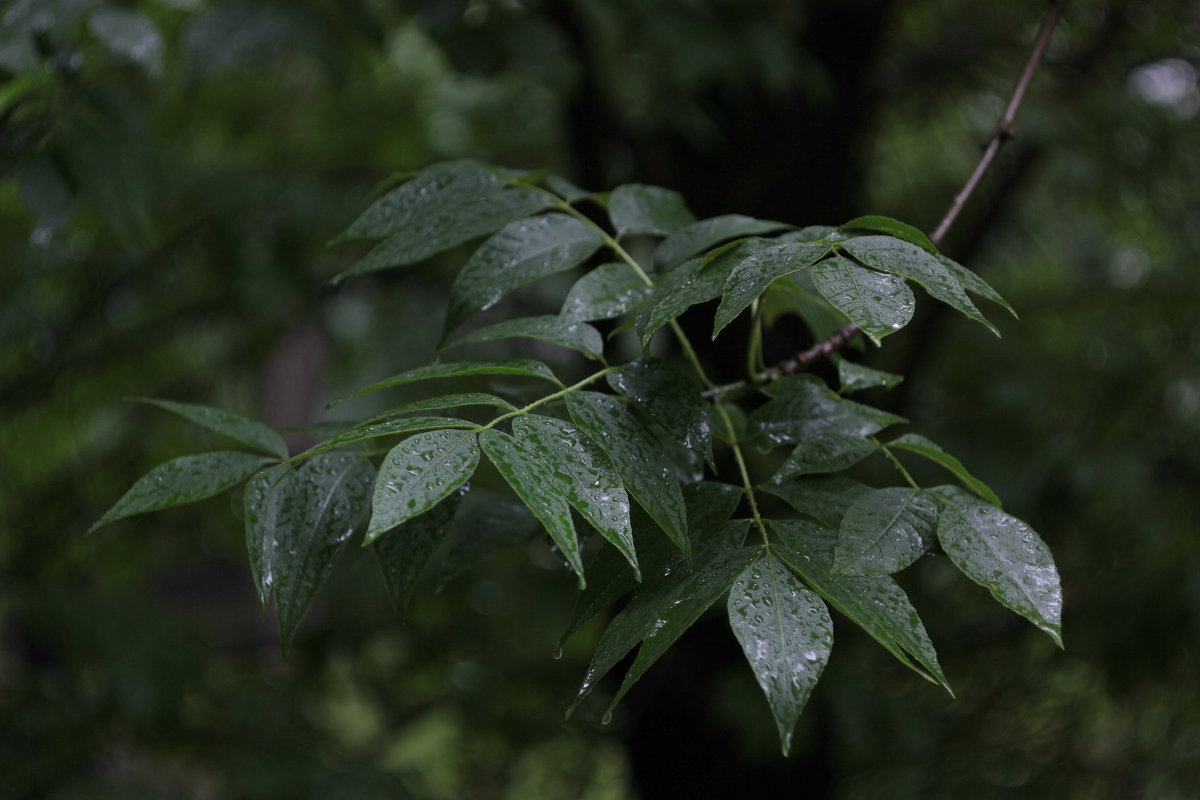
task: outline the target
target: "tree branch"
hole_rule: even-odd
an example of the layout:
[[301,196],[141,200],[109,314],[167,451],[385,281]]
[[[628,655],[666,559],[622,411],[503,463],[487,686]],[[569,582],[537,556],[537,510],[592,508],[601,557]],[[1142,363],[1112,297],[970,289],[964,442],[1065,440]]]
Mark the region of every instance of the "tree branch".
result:
[[[1006,109],[974,170],[952,202],[945,215],[929,238],[934,245],[939,247],[964,206],[973,194],[1003,144],[1016,136],[1013,123],[1038,66],[1042,61],[1058,22],[1070,0],[1055,0],[1044,20]],[[830,356],[854,338],[861,331],[855,323],[848,323],[829,337],[776,366],[767,373],[773,378],[801,371],[814,362]]]

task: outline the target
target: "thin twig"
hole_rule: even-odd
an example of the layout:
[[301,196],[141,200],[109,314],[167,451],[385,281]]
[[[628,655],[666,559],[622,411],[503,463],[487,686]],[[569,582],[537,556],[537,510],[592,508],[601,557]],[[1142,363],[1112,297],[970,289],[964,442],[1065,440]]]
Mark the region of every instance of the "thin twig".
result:
[[[945,215],[929,238],[934,245],[940,247],[942,241],[976,188],[1003,144],[1016,136],[1013,123],[1037,68],[1043,59],[1055,28],[1070,0],[1055,0],[1042,25],[1030,54],[1004,113],[974,170],[960,191],[955,197]],[[826,339],[776,366],[767,373],[775,377],[799,372],[815,361],[828,357],[845,345],[861,331],[855,323],[848,323]]]

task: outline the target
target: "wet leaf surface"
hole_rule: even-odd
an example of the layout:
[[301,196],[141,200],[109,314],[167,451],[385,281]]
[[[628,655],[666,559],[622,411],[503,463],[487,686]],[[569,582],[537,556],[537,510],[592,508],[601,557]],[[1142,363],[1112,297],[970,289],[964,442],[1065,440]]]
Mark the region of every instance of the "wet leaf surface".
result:
[[381,464],[373,495],[372,515],[364,543],[370,543],[387,531],[431,509],[470,478],[479,462],[480,454],[475,433],[456,430],[436,430],[415,435],[400,443],[389,452]]
[[910,321],[915,310],[915,298],[905,281],[898,276],[864,268],[845,258],[835,256],[819,263],[813,269],[812,280],[819,292],[834,306],[856,324],[878,345],[883,337],[899,330]]
[[287,459],[288,453],[287,445],[277,433],[266,425],[236,414],[207,406],[170,401],[152,398],[138,398],[140,402],[147,403],[175,413],[234,440],[253,449],[273,454]]
[[852,504],[841,521],[834,562],[834,572],[851,575],[880,575],[894,573],[910,565],[924,554],[935,541],[939,509],[935,497],[927,492],[906,487],[891,487],[867,492]]

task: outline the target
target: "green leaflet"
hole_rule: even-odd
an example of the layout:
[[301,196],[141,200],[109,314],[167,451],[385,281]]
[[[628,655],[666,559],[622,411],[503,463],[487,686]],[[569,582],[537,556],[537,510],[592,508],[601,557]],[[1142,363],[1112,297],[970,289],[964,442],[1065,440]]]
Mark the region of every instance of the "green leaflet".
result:
[[939,254],[938,259],[943,266],[955,276],[966,290],[991,301],[1006,309],[1014,318],[1018,318],[1016,311],[999,293],[978,275],[960,264],[944,256]]
[[593,193],[583,189],[566,179],[554,174],[549,174],[544,178],[543,182],[546,187],[567,202],[572,203],[592,196]]
[[253,449],[286,458],[288,454],[287,446],[283,440],[274,430],[252,419],[211,407],[151,398],[135,398],[140,402],[151,404],[172,412],[228,437]]
[[[604,548],[587,567],[588,585],[578,598],[572,617],[559,640],[558,647],[598,613],[620,597],[636,588],[638,583],[627,562],[613,549]],[[704,537],[724,523],[734,511],[743,493],[738,487],[725,484],[705,482],[684,486],[683,493],[690,530],[694,536]],[[631,520],[640,564],[645,575],[656,578],[687,567],[687,562],[677,547],[666,538],[658,534],[659,526],[643,512],[634,511]]]
[[272,460],[263,456],[233,451],[219,451],[179,457],[155,467],[142,477],[98,520],[87,530],[89,534],[103,526],[129,516],[186,504],[202,500],[241,483]]
[[688,540],[683,500],[671,461],[662,451],[652,432],[632,412],[626,403],[610,395],[581,391],[567,396],[567,406],[572,419],[611,459],[626,488],[658,524],[685,556],[691,557],[691,546]]
[[286,658],[295,631],[318,589],[328,578],[338,557],[355,529],[367,512],[374,472],[370,462],[357,456],[342,454],[328,454],[313,459],[297,469],[282,474],[277,470],[265,474],[248,485],[244,503],[248,552],[261,603],[273,590],[283,651]]
[[641,641],[643,645],[610,706],[609,711],[641,676],[697,618],[726,591],[746,565],[761,553],[761,549],[741,547],[748,527],[748,519],[724,523],[698,543],[693,570],[676,570],[653,581],[647,579],[620,613],[612,620],[602,636],[578,693],[567,713],[571,713],[601,678]]
[[573,321],[589,321],[615,318],[634,310],[650,295],[652,289],[633,268],[623,262],[614,262],[601,265],[588,272],[573,285],[563,303],[560,314],[563,319]]
[[469,429],[478,427],[474,422],[450,417],[427,416],[390,418],[377,422],[368,421],[344,430],[284,462],[290,464],[299,462],[328,451],[351,444],[377,438],[425,430],[449,428],[460,429]]
[[560,494],[627,559],[639,581],[640,573],[632,535],[628,496],[610,460],[603,450],[583,435],[574,424],[541,415],[530,415],[515,419],[512,424],[514,436],[527,448],[535,453],[551,467]]
[[802,475],[838,472],[856,464],[880,449],[879,445],[870,439],[865,439],[855,431],[846,431],[833,428],[817,432],[799,443],[773,476],[774,481],[782,481]]
[[937,254],[937,248],[922,231],[908,224],[889,217],[878,215],[869,215],[856,218],[839,226],[840,231],[869,231],[886,234],[918,246],[932,253]]
[[824,244],[786,243],[767,246],[747,254],[736,263],[729,273],[723,291],[723,297],[714,317],[713,339],[777,279],[809,267],[827,254],[830,248]]
[[464,486],[426,512],[401,524],[376,539],[372,547],[380,562],[387,587],[400,618],[406,617],[411,597],[418,582],[438,546],[444,538],[465,491]]
[[545,528],[565,559],[578,576],[580,589],[586,587],[579,545],[568,501],[561,489],[552,465],[546,463],[546,459],[514,437],[493,429],[480,432],[479,440],[484,452],[513,490]]
[[909,566],[928,550],[935,538],[938,519],[938,503],[931,493],[907,487],[894,487],[868,491],[851,505],[841,521],[833,568],[833,572],[858,576],[890,574]]
[[1061,626],[1062,590],[1052,555],[1043,540],[1024,522],[956,487],[938,487],[935,491],[944,503],[937,529],[937,536],[946,554],[961,571],[974,581],[987,588],[998,602],[1024,617],[1047,633],[1062,648]]
[[413,264],[473,239],[490,234],[507,224],[529,216],[552,205],[553,199],[538,191],[508,188],[504,178],[482,165],[468,161],[457,161],[428,168],[415,178],[376,201],[333,244],[353,239],[388,237],[356,264],[336,277],[334,283],[350,276],[392,267]]
[[477,467],[480,455],[475,433],[455,430],[435,430],[410,437],[393,448],[384,459],[374,488],[371,518],[364,544],[369,544],[385,532],[432,508],[469,479]]
[[519,375],[544,379],[562,387],[563,385],[554,375],[547,365],[531,359],[514,359],[491,361],[462,361],[432,364],[406,371],[364,388],[352,394],[328,403],[327,408],[331,408],[345,401],[366,393],[414,382],[438,378],[452,378],[479,375]]
[[801,271],[776,281],[764,292],[760,306],[763,322],[768,327],[774,326],[779,318],[789,314],[797,316],[802,320],[816,340],[826,339],[848,322],[845,316],[821,297],[812,282],[811,271]]
[[730,239],[761,235],[792,227],[785,223],[760,220],[745,216],[732,214],[712,218],[693,223],[676,231],[659,243],[652,256],[652,266],[656,272],[669,271],[683,262],[715,245]]
[[[365,422],[378,422],[398,416],[419,411],[436,410],[476,405],[491,406],[515,411],[513,404],[493,394],[480,392],[467,392],[442,395],[411,402],[389,410],[372,418]],[[340,429],[334,433],[341,433]]]
[[441,349],[446,349],[466,344],[521,337],[536,339],[577,351],[595,360],[602,357],[604,344],[600,333],[593,327],[583,322],[567,320],[557,316],[549,315],[508,320],[475,330],[455,338]]
[[834,574],[832,570],[837,533],[830,528],[803,521],[788,520],[769,523],[781,541],[776,547],[776,553],[828,602],[874,638],[901,662],[928,680],[940,684],[953,694],[939,664],[934,647],[915,609],[899,585],[889,576],[854,577]]
[[984,325],[999,336],[999,331],[977,309],[966,294],[957,274],[945,265],[942,258],[925,250],[918,246],[889,236],[868,236],[845,240],[838,246],[863,264],[875,269],[904,276],[923,286],[930,295]]
[[713,459],[708,404],[688,373],[679,365],[664,360],[647,358],[626,364],[616,371],[608,374],[607,381],[614,390],[631,400],[654,421],[685,447],[701,454],[710,465]]
[[864,439],[888,426],[907,421],[902,418],[869,406],[846,400],[830,390],[820,381],[809,376],[790,376],[779,380],[764,389],[773,399],[759,408],[750,416],[748,428],[750,433],[759,435],[773,445],[800,443],[810,438],[835,434]]
[[833,626],[828,610],[820,597],[803,585],[775,555],[768,551],[744,569],[732,585],[727,603],[728,618],[732,629],[770,706],[778,728],[783,756],[789,754],[794,727],[829,658],[833,644]]
[[649,298],[639,309],[636,325],[644,349],[648,345],[653,333],[694,305],[710,300],[721,294],[730,272],[739,261],[768,246],[769,242],[757,239],[746,239],[725,245],[700,258],[690,260],[662,277]]
[[[849,507],[872,489],[867,485],[843,476],[820,476],[801,478],[784,482],[773,481],[758,486],[761,490],[775,495],[784,500],[796,510],[811,517],[826,526],[836,530]],[[832,563],[832,549],[830,557]]]
[[903,380],[903,376],[878,370],[844,359],[838,359],[837,365],[840,388],[839,395],[879,387],[890,389],[900,384]]
[[676,192],[659,187],[639,184],[629,184],[618,187],[610,193],[608,206],[610,218],[618,237],[634,234],[667,235],[694,222],[694,217],[687,208],[682,196]]
[[512,290],[545,276],[574,268],[586,260],[602,246],[603,240],[597,231],[574,217],[555,213],[518,221],[505,226],[478,248],[459,274],[450,290],[450,299],[444,331],[448,336],[472,316],[493,306]]
[[901,277],[864,268],[839,255],[819,263],[813,268],[812,279],[815,286],[826,299],[862,329],[878,347],[883,337],[900,329],[911,320],[915,307],[915,300],[911,290]]
[[1000,500],[993,490],[984,483],[970,474],[958,459],[942,450],[939,446],[927,438],[918,434],[909,433],[883,445],[889,449],[901,449],[916,453],[942,466],[951,472],[969,488],[985,500],[998,507],[1002,505]]

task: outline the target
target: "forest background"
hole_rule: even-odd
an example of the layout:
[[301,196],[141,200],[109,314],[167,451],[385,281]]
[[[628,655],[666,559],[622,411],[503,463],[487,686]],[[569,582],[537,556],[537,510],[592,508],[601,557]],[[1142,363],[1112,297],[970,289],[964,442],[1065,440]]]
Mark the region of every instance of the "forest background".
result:
[[[361,251],[326,248],[394,173],[459,156],[561,172],[591,190],[634,181],[680,190],[698,217],[734,212],[807,225],[879,212],[931,230],[974,165],[1025,59],[1047,3],[962,4],[931,0],[775,2],[328,2],[13,0],[0,15],[0,722],[0,795],[25,798],[181,797],[660,798],[713,796],[1178,798],[1195,796],[1200,775],[1200,499],[1200,5],[1180,0],[1075,0],[1061,23],[1002,156],[943,246],[1011,300],[1022,319],[999,319],[1003,339],[928,306],[904,333],[850,357],[906,375],[904,385],[872,397],[948,447],[1047,539],[1064,580],[1066,653],[933,559],[904,582],[933,637],[958,699],[916,679],[864,636],[839,624],[837,649],[801,720],[791,759],[780,759],[769,712],[719,616],[698,625],[634,688],[608,727],[589,717],[561,720],[599,631],[588,628],[557,662],[549,657],[572,603],[573,585],[532,543],[491,552],[492,541],[464,538],[468,568],[433,576],[445,591],[420,593],[408,625],[398,626],[376,564],[351,552],[318,599],[285,663],[271,621],[260,619],[239,525],[225,500],[128,520],[85,539],[86,528],[148,467],[209,442],[204,433],[123,398],[148,395],[216,405],[287,427],[317,420],[327,400],[430,358],[457,260],[327,286]],[[767,344],[779,358],[806,344],[804,330],[778,327]]]

